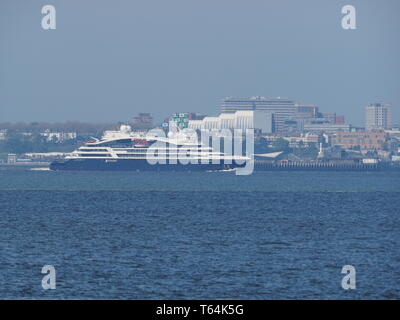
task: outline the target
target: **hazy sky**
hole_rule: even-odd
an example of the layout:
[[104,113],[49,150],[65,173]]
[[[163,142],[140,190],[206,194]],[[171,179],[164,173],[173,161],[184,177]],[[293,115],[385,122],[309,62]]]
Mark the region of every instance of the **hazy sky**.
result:
[[[139,112],[151,112],[160,120],[174,112],[193,111],[216,115],[220,112],[219,101],[226,96],[277,96],[288,97],[298,102],[318,105],[322,111],[344,114],[348,122],[358,125],[364,125],[364,106],[370,102],[381,101],[394,104],[394,122],[399,123],[400,93],[400,0],[302,0],[45,0],[0,0],[0,121],[58,121],[75,120],[97,122],[127,120]],[[41,7],[47,4],[53,4],[57,11],[57,29],[46,31],[41,28]],[[348,4],[354,5],[357,11],[357,30],[344,30],[341,26],[341,7]]]

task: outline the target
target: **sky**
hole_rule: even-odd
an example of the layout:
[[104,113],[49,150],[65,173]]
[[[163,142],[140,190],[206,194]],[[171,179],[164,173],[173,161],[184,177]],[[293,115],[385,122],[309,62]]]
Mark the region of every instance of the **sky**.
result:
[[[359,126],[364,125],[365,107],[369,102],[384,102],[393,104],[394,123],[399,123],[400,93],[400,1],[394,0],[140,0],[0,0],[0,122],[62,121],[75,120],[93,122],[128,121],[139,112],[151,112],[159,122],[175,112],[197,112],[213,115],[220,114],[220,100],[227,96],[252,96],[287,97],[299,103],[316,104],[322,111],[344,114],[348,123]],[[56,8],[56,30],[42,30],[42,6],[49,4]],[[344,30],[341,25],[343,5],[353,5],[356,9],[356,30]]]

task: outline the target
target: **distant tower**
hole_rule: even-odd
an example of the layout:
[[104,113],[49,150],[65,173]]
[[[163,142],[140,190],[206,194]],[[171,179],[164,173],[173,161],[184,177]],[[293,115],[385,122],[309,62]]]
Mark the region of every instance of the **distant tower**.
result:
[[392,129],[392,107],[390,104],[372,103],[366,107],[366,121],[365,126],[367,131],[379,129]]

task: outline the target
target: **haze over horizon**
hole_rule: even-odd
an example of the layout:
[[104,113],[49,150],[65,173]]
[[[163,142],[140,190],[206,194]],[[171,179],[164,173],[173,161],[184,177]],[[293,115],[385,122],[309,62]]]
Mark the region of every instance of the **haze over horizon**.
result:
[[[200,1],[178,0],[129,1],[125,0],[104,1],[52,0],[1,0],[0,5],[0,122],[35,121],[60,122],[70,120],[94,122],[127,121],[140,112],[151,112],[158,122],[174,112],[197,112],[213,115],[220,114],[220,100],[227,96],[252,96],[287,97],[299,103],[315,104],[324,112],[334,112],[345,115],[346,122],[356,125],[364,125],[364,107],[371,102],[392,103],[394,124],[399,124],[400,88],[400,45],[398,41],[400,2],[395,0],[377,1],[343,0],[268,0],[240,1],[236,0]],[[57,29],[46,31],[41,28],[41,8],[49,3],[57,9]],[[355,6],[357,13],[357,30],[344,30],[341,26],[341,7],[349,4]]]

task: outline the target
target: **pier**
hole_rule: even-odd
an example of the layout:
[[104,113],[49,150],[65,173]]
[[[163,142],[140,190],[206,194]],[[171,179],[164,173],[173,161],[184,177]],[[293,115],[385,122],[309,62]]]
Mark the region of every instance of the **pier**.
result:
[[258,171],[328,171],[400,171],[400,163],[386,162],[381,162],[373,164],[369,164],[353,162],[322,162],[324,161],[316,162],[307,162],[303,161],[293,162],[288,162],[264,160],[255,160],[255,170]]

